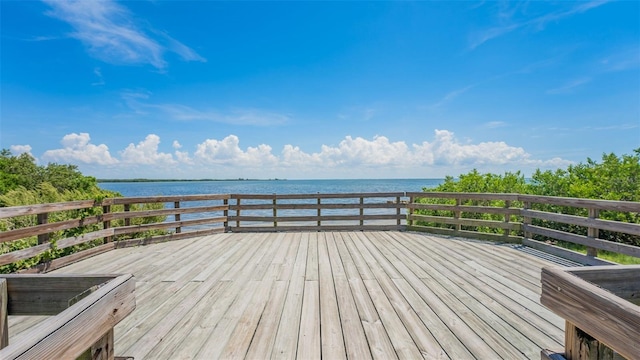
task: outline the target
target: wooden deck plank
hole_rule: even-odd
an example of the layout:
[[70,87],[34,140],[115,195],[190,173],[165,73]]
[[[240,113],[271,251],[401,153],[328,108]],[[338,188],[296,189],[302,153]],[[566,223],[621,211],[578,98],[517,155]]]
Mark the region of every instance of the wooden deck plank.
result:
[[[454,359],[489,358],[539,358],[541,348],[562,349],[564,321],[539,304],[539,267],[551,265],[547,261],[499,244],[440,237],[421,233],[367,231],[363,232],[248,233],[225,233],[145,246],[117,249],[61,269],[58,273],[131,273],[135,275],[137,309],[114,329],[116,355],[133,355],[137,359],[282,358],[325,358],[329,359],[450,358]],[[38,322],[35,318],[9,317],[11,337]]]
[[[441,263],[448,264],[447,270],[459,276],[457,279],[463,279],[472,286],[481,292],[490,295],[486,302],[496,301],[505,309],[499,309],[502,311],[509,310],[521,316],[525,323],[532,324],[541,329],[544,333],[551,334],[557,334],[564,329],[564,321],[537,302],[514,291],[507,286],[490,278],[478,273],[474,268],[466,266],[464,262],[461,262],[448,256],[449,253],[443,244],[432,244],[429,248],[428,255],[433,257]],[[403,241],[401,245],[411,245],[411,239],[405,239],[408,241]],[[423,256],[427,256],[427,252],[419,249],[418,254]],[[411,257],[410,253],[405,255]],[[465,284],[465,282],[460,282],[460,284]]]
[[304,290],[306,263],[308,255],[309,238],[303,234],[297,239],[300,242],[295,262],[292,268],[290,282],[281,319],[277,331],[275,342],[271,356],[272,358],[279,359],[294,358],[297,352],[297,344],[300,326],[300,320]]
[[225,276],[232,279],[235,277],[236,281],[230,280],[224,281],[230,285],[215,298],[213,303],[209,304],[210,310],[205,316],[201,318],[197,325],[192,328],[185,330],[188,334],[183,342],[176,347],[168,358],[171,359],[196,358],[199,352],[230,307],[237,301],[239,297],[250,295],[249,291],[254,289],[248,289],[251,284],[248,280],[250,274],[244,273],[244,275],[239,274],[242,270],[244,266],[251,263],[251,259],[259,255],[259,251],[253,252],[248,249],[260,249],[260,247],[267,238],[259,236],[248,236],[243,238],[244,242],[244,247],[226,260],[221,267],[220,271],[216,272],[216,276],[211,276],[208,281],[220,281]]
[[286,297],[287,291],[289,285],[288,281],[280,281],[278,280],[274,283],[271,295],[268,300],[261,318],[256,328],[254,336],[246,355],[246,359],[253,359],[262,358],[272,353],[276,336],[274,329],[278,328]]
[[320,322],[320,308],[319,285],[317,280],[308,280],[304,282],[304,292],[302,304],[299,335],[298,338],[297,357],[301,359],[321,359]]
[[[527,303],[529,299],[523,297],[505,287],[498,287],[498,291],[485,285],[495,285],[490,278],[482,282],[483,277],[474,272],[473,268],[468,268],[465,272],[465,263],[456,263],[457,260],[447,257],[448,252],[431,243],[428,254],[431,258],[429,263],[424,262],[421,266],[433,269],[432,264],[445,273],[440,281],[451,286],[450,280],[455,280],[455,284],[465,289],[459,297],[465,297],[472,292],[477,296],[468,303],[477,304],[497,305],[492,307],[499,317],[507,318],[509,323],[528,336],[521,336],[516,332],[503,331],[502,334],[510,334],[509,342],[520,343],[526,339],[531,339],[526,341],[527,346],[523,347],[527,351],[527,356],[532,356],[539,353],[539,349],[532,345],[530,341],[537,340],[539,344],[545,344],[549,347],[557,346],[562,343],[563,333],[561,328],[545,320],[546,316],[551,316],[550,312],[542,307],[539,303]],[[520,302],[514,301],[508,302],[509,296],[515,297]],[[492,320],[486,320],[491,323],[491,327],[499,328],[501,326],[495,325]],[[465,287],[464,283],[471,282],[475,285]],[[455,265],[449,267],[443,266],[451,262]],[[417,253],[427,256],[427,252],[423,251]],[[468,287],[475,287],[476,291],[470,291]],[[430,283],[429,287],[436,287]],[[539,317],[539,313],[544,314]]]
[[[540,344],[555,344],[560,345],[563,340],[563,334],[560,328],[556,327],[534,312],[535,310],[528,306],[505,296],[505,292],[497,291],[483,282],[471,273],[466,272],[462,269],[455,266],[450,268],[451,272],[447,274],[446,280],[454,282],[456,286],[463,288],[468,294],[472,296],[474,301],[484,304],[498,314],[509,312],[520,317],[521,321],[515,318],[510,322],[516,329],[530,338]],[[403,247],[396,248],[400,256],[405,256],[411,258],[417,254],[403,252]],[[435,262],[441,264],[445,261],[451,261],[435,257]],[[389,243],[386,243],[387,246],[393,246]],[[433,245],[430,249],[434,249]],[[558,336],[551,336],[554,334]]]
[[[231,334],[230,338],[219,357],[216,353],[215,358],[236,359],[241,359],[245,357],[250,345],[257,326],[267,302],[270,292],[274,285],[274,281],[268,280],[263,280],[260,283],[249,304],[244,310]],[[214,339],[218,342],[218,337]]]
[[[345,241],[348,235],[339,234],[336,238],[336,244],[348,278],[350,287],[369,345],[371,353],[374,359],[383,359],[398,358],[390,339],[378,315],[377,311],[363,282],[360,271],[366,274],[370,274],[369,269],[363,263],[360,257],[360,266],[357,267],[352,256],[353,255],[347,248]],[[353,247],[353,243],[351,241],[351,248],[356,251]]]
[[335,285],[337,305],[340,315],[340,321],[344,338],[345,351],[348,358],[353,359],[372,359],[371,353],[363,327],[359,317],[357,309],[338,250],[335,240],[336,234],[331,233],[326,236],[327,248],[327,252],[329,256]]
[[[425,257],[437,256],[445,262],[450,270],[456,272],[464,271],[467,276],[472,276],[483,281],[487,285],[493,288],[497,291],[519,302],[542,317],[551,321],[560,329],[564,329],[564,321],[547,309],[540,305],[539,300],[539,291],[536,293],[524,288],[514,281],[508,281],[495,274],[490,271],[483,273],[479,271],[475,261],[462,260],[458,260],[456,256],[451,256],[451,251],[443,244],[435,242],[428,250],[418,249],[418,253]],[[398,235],[406,240],[401,243],[411,243],[417,245],[411,237],[404,237],[404,233]]]
[[340,324],[340,316],[332,271],[332,262],[330,261],[329,252],[327,245],[326,233],[322,233],[318,235],[318,258],[324,260],[319,262],[318,267],[320,299],[321,342],[321,352],[324,357],[331,359],[346,359],[346,354],[342,328]]

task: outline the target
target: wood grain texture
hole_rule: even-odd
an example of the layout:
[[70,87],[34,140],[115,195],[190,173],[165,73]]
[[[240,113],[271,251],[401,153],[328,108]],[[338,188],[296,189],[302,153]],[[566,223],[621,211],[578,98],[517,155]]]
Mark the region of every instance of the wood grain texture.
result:
[[[506,245],[439,237],[422,233],[365,231],[347,232],[221,233],[146,246],[117,249],[71,265],[53,273],[98,273],[129,272],[135,275],[137,308],[114,328],[115,352],[138,359],[281,358],[308,357],[369,359],[418,358],[466,359],[481,358],[540,358],[540,350],[562,348],[564,321],[539,303],[540,268],[550,263]],[[21,337],[34,323],[21,318],[9,323],[12,339]]]
[[0,357],[4,359],[76,358],[97,342],[120,321],[135,309],[135,279],[130,275],[123,275],[112,280],[93,293],[59,314],[44,321],[33,328],[28,330],[7,347],[0,351]]
[[3,278],[0,278],[0,349],[4,348],[9,345],[8,312],[8,301],[7,280]]
[[627,358],[633,358],[640,354],[640,307],[617,296],[610,292],[582,279],[569,271],[555,268],[542,268],[542,284],[541,303],[577,327]]

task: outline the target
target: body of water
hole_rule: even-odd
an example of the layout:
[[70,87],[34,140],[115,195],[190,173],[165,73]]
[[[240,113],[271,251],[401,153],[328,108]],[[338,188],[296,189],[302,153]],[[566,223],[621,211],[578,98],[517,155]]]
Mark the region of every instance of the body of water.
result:
[[118,192],[126,197],[139,196],[210,194],[229,194],[233,193],[244,194],[289,194],[340,193],[383,192],[414,192],[421,191],[425,188],[432,188],[442,183],[444,179],[350,179],[346,180],[241,180],[219,181],[182,181],[160,182],[129,182],[99,183],[101,188]]

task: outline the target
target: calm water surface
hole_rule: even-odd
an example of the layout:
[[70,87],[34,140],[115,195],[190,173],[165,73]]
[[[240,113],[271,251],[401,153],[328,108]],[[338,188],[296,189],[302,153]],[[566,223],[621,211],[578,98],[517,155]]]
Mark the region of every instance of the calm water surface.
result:
[[228,194],[233,193],[256,194],[286,194],[341,193],[370,192],[411,192],[420,191],[424,188],[434,187],[442,183],[443,179],[350,179],[348,180],[253,180],[231,181],[186,181],[164,182],[138,182],[104,183],[99,184],[101,188],[118,192],[125,196],[187,195],[192,194]]

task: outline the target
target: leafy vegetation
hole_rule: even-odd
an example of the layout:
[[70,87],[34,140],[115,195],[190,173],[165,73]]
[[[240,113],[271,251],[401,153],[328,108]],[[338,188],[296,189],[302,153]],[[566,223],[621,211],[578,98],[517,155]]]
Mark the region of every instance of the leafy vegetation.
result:
[[[101,189],[95,178],[83,175],[75,165],[63,165],[51,163],[45,166],[37,165],[32,157],[26,153],[15,157],[8,149],[0,150],[0,207],[5,207],[92,199],[99,200],[109,197],[121,197],[119,193]],[[34,257],[0,267],[0,273],[7,273],[31,267],[40,263],[103,244],[101,239],[62,249],[56,247],[56,241],[94,231],[101,230],[104,225],[100,222],[79,227],[49,233],[50,249]],[[101,215],[104,211],[100,206],[84,209],[48,213],[48,222],[52,223],[72,219],[85,219]],[[37,216],[31,215],[0,219],[0,231],[7,231],[37,225]],[[28,248],[39,244],[36,235],[15,241],[0,243],[0,254]],[[129,224],[137,225],[161,222],[165,220],[165,216],[151,216],[131,219]],[[130,211],[162,209],[164,204],[133,205]],[[130,234],[126,238],[147,237],[165,232],[155,230]],[[110,226],[124,226],[124,220],[113,220]],[[112,206],[111,211],[116,212],[125,210],[123,206]]]
[[[517,193],[565,197],[584,198],[629,201],[640,201],[640,149],[636,149],[633,154],[618,156],[614,154],[603,154],[601,163],[589,158],[586,162],[553,171],[544,171],[538,170],[527,180],[521,172],[508,172],[503,175],[489,174],[481,174],[475,169],[456,178],[448,176],[440,186],[423,190],[429,192]],[[532,224],[581,235],[587,235],[587,228],[578,226],[536,219]],[[532,209],[564,214],[584,216],[588,215],[586,209],[542,204],[535,204]],[[640,246],[640,237],[631,235],[600,230],[599,238],[632,245]],[[636,213],[609,211],[602,211],[599,216],[602,219],[635,223],[640,223],[640,214]],[[463,212],[460,216],[464,218],[500,221],[505,220],[502,214],[470,213]],[[494,200],[490,201],[466,200],[461,205],[505,207],[504,201]],[[470,226],[463,226],[461,230],[467,230],[502,234],[504,230],[492,227]],[[418,210],[418,214],[453,217],[453,212],[440,210]],[[422,198],[419,202],[434,204],[456,204],[454,199],[436,199]],[[418,225],[446,228],[454,228],[454,225],[431,222],[419,222]],[[640,263],[640,259],[610,255],[619,261]],[[583,247],[557,242],[561,245],[583,251]],[[521,203],[513,202],[510,207],[523,207]],[[535,236],[537,240],[550,240],[540,236]],[[521,221],[523,219],[514,216],[512,220]]]

